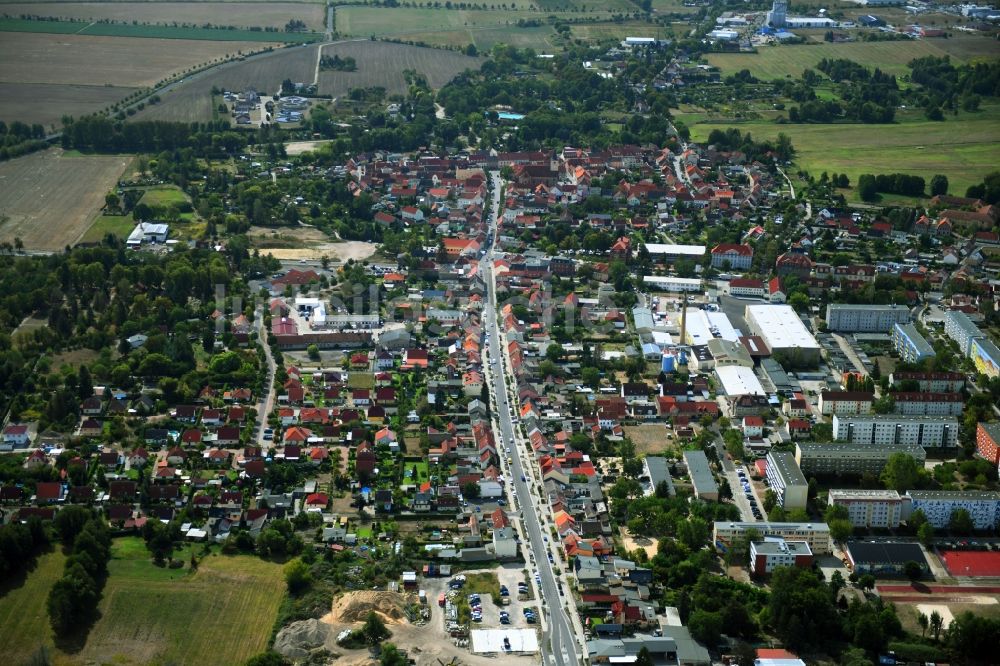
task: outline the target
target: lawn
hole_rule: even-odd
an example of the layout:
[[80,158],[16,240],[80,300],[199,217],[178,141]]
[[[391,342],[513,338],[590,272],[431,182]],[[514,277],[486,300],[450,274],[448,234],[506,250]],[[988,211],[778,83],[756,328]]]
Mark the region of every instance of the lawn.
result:
[[175,204],[182,204],[189,201],[187,195],[177,187],[167,186],[148,189],[143,195],[139,202],[151,206],[157,206],[166,207]]
[[111,215],[102,215],[96,219],[92,225],[83,236],[80,242],[85,243],[100,243],[106,235],[110,233],[121,239],[127,238],[137,223],[129,216]]
[[81,649],[70,657],[53,647],[44,603],[50,586],[61,575],[64,557],[58,552],[43,556],[23,585],[9,590],[0,600],[0,653],[11,663],[22,663],[43,644],[49,649],[56,663],[66,662],[134,664],[163,663],[190,664],[243,664],[249,657],[264,650],[285,591],[281,565],[246,556],[211,555],[202,560],[196,572],[191,573],[187,565],[192,547],[200,552],[201,546],[185,546],[173,555],[186,563],[182,570],[154,566],[141,538],[129,537],[114,540],[108,578],[99,605],[99,616]]
[[823,171],[848,174],[853,185],[860,174],[904,172],[923,176],[928,182],[934,174],[948,176],[951,194],[964,195],[966,188],[981,181],[985,174],[996,169],[996,157],[1000,143],[1000,124],[996,120],[1000,105],[984,105],[980,112],[972,114],[962,113],[957,117],[948,116],[944,122],[930,122],[917,115],[901,114],[902,122],[890,125],[839,124],[835,125],[781,125],[771,122],[736,123],[721,121],[700,121],[694,116],[688,116],[693,141],[704,141],[713,128],[736,127],[759,138],[775,138],[779,132],[789,135],[796,151],[795,165],[817,176]]
[[262,42],[310,42],[323,38],[320,33],[293,33],[252,30],[234,30],[211,28],[99,23],[84,21],[39,21],[28,19],[2,18],[0,22],[0,32],[24,32],[143,38]]
[[[909,40],[881,42],[858,42],[839,44],[826,43],[806,45],[768,46],[760,48],[758,53],[718,53],[705,55],[709,63],[721,69],[724,75],[747,69],[756,77],[763,80],[779,79],[788,76],[799,77],[805,68],[814,68],[822,58],[844,58],[869,66],[876,65],[884,71],[898,75],[909,73],[907,63],[916,58],[927,56],[941,57],[950,53],[931,40]],[[958,53],[951,53],[952,60],[959,61],[966,60]]]
[[427,461],[420,461],[422,462],[406,463],[404,474],[404,481],[413,483],[421,483],[429,480],[429,470]]
[[23,580],[4,581],[0,589],[0,654],[4,663],[13,664],[25,663],[33,653],[44,646],[51,650],[53,642],[46,609],[46,599],[52,584],[62,575],[65,557],[61,552],[57,551],[42,556],[38,560],[36,568]]

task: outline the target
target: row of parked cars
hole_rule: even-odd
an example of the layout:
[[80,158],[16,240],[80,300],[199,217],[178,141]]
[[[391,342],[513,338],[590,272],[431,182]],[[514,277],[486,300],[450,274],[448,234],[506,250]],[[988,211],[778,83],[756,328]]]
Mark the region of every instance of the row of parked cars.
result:
[[755,497],[750,486],[750,483],[743,469],[738,469],[737,474],[741,483],[744,494],[748,501],[753,515],[755,519],[760,520],[764,517],[758,505]]

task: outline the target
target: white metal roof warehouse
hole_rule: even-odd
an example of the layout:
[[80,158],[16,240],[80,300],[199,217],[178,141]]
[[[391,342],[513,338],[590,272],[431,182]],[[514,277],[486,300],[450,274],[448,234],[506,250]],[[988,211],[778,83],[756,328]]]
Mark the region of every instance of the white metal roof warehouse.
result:
[[[472,651],[476,653],[514,653],[527,654],[539,652],[538,640],[536,631],[531,629],[478,629],[471,631]],[[505,638],[509,639],[510,649],[506,650],[503,643]]]
[[766,395],[763,387],[751,368],[739,366],[726,366],[717,368],[715,371],[722,385],[724,393],[728,396],[757,395]]
[[746,306],[745,317],[748,325],[757,335],[761,336],[772,351],[791,349],[814,350],[819,351],[820,345],[808,330],[792,307],[788,305],[775,305],[760,304]]
[[643,280],[645,284],[650,285],[654,288],[659,290],[671,292],[698,292],[702,291],[702,280],[697,278],[686,278],[671,276],[644,276]]

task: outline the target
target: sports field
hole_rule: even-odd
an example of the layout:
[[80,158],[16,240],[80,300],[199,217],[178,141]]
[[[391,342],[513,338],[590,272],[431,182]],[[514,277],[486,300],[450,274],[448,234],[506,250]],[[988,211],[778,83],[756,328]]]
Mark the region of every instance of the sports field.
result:
[[1000,552],[982,551],[958,551],[950,550],[941,552],[941,557],[950,574],[958,576],[1000,577]]
[[817,176],[822,172],[848,174],[853,185],[861,174],[872,174],[902,172],[923,176],[927,182],[935,173],[948,176],[951,193],[964,195],[966,188],[981,181],[983,176],[997,168],[996,156],[1000,150],[1000,123],[996,121],[1000,106],[984,104],[982,110],[974,114],[962,113],[956,118],[950,116],[943,122],[931,122],[914,115],[894,125],[830,124],[778,124],[767,121],[741,123],[724,121],[701,121],[688,117],[693,141],[704,141],[712,129],[734,127],[760,138],[775,138],[781,132],[790,137],[796,152],[795,166]]
[[12,17],[24,15],[48,17],[69,20],[139,22],[171,25],[176,22],[195,25],[233,26],[242,28],[255,27],[273,27],[282,29],[290,19],[302,20],[310,31],[323,31],[325,18],[323,5],[318,3],[296,2],[123,2],[111,2],[39,2],[0,4],[0,13]]
[[706,54],[707,61],[727,74],[747,69],[756,77],[763,80],[768,80],[800,76],[805,68],[813,68],[824,58],[844,58],[870,66],[877,66],[884,71],[898,75],[908,73],[907,63],[916,58],[927,56],[941,57],[949,54],[955,60],[963,62],[973,58],[1000,57],[1000,42],[980,37],[965,37],[952,40],[916,40],[881,42],[860,42],[839,44],[825,43],[820,44],[761,47],[758,53],[722,53]]
[[72,156],[64,154],[60,149],[50,149],[0,164],[0,213],[9,217],[0,227],[0,240],[12,242],[16,238],[20,238],[27,249],[37,250],[60,251],[66,246],[78,242],[91,225],[104,203],[104,196],[114,185],[133,158],[126,155],[106,155]]

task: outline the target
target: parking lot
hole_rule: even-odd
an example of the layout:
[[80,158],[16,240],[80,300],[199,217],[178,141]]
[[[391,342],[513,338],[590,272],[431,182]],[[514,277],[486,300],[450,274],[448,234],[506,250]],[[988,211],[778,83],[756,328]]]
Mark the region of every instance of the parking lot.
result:
[[[746,521],[767,520],[762,504],[762,494],[751,479],[748,471],[744,465],[736,465],[727,461],[724,465],[726,476],[733,494],[734,502],[740,510],[743,520]],[[751,494],[747,498],[747,492]]]
[[[470,629],[486,629],[507,627],[522,628],[539,627],[541,613],[538,600],[531,598],[533,594],[530,573],[526,576],[523,564],[511,563],[492,569],[483,569],[457,573],[449,578],[439,578],[421,579],[421,589],[426,590],[433,623],[447,634],[449,626],[453,620],[448,617],[447,607],[468,604],[472,619]],[[489,593],[480,592],[477,597],[470,597],[474,592],[464,582],[471,574],[494,573],[501,587],[501,598],[510,600],[506,603],[497,604]],[[525,584],[528,594],[527,600],[519,594],[519,583]],[[439,597],[443,592],[447,601],[446,608],[439,607]],[[529,622],[525,614],[526,609],[535,616],[535,622]],[[504,586],[509,594],[502,596]],[[506,612],[506,619],[500,614]]]

